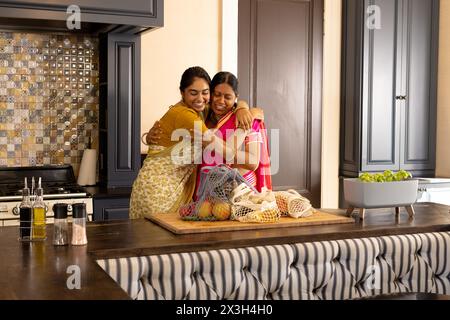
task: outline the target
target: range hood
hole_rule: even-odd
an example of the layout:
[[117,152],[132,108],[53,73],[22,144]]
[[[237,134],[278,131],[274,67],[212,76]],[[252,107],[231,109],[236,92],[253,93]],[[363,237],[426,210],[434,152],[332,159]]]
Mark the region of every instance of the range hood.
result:
[[[44,0],[38,1],[16,0],[14,1],[0,1],[0,29],[4,29],[57,32],[74,32],[95,34],[112,32],[117,33],[129,33],[136,34],[148,30],[163,26],[163,0],[130,0],[126,1],[116,0]],[[80,9],[80,29],[69,30],[67,26],[67,19],[71,17],[74,11],[70,8]]]

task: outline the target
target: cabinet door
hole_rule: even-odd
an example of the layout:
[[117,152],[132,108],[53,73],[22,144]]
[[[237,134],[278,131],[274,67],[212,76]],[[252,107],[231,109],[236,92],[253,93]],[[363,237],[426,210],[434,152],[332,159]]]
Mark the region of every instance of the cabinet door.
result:
[[126,207],[122,208],[104,208],[104,210],[103,214],[104,220],[125,220],[129,218],[129,207]]
[[323,21],[323,0],[252,0],[250,1],[239,1],[239,62],[240,96],[252,106],[259,106],[264,109],[270,145],[273,186],[275,190],[295,189],[310,199],[315,207],[320,207],[321,100]]
[[370,171],[395,170],[399,169],[400,118],[395,97],[397,90],[397,83],[400,83],[401,66],[398,62],[402,50],[397,45],[402,34],[396,32],[403,24],[401,12],[402,0],[367,0],[364,7],[365,21],[368,22],[376,12],[381,13],[381,23],[378,28],[370,28],[368,23],[364,23],[363,64],[362,124],[361,159],[361,171]]
[[436,78],[438,31],[439,2],[435,0],[404,0],[403,14],[406,18],[402,46],[404,47],[402,60],[404,69],[401,94],[407,97],[401,104],[400,108],[402,121],[400,151],[400,168],[407,170],[434,170],[435,164],[436,98]]
[[124,197],[122,198],[106,198],[102,199],[94,198],[93,204],[94,206],[93,220],[95,221],[112,220],[129,219],[129,207],[130,197]]

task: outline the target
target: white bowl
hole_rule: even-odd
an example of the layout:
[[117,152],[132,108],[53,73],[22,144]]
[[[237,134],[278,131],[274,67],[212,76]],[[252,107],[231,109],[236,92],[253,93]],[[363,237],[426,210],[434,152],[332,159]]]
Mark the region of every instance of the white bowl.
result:
[[390,182],[363,182],[357,178],[352,179],[344,179],[344,196],[346,201],[354,208],[365,208],[369,209],[374,208],[400,207],[412,205],[416,202],[418,191],[418,180],[409,180]]

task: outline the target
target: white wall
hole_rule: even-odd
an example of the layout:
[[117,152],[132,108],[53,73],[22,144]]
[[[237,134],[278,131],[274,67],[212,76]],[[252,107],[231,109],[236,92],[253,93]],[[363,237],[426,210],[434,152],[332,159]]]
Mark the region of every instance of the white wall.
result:
[[[141,133],[147,132],[150,127],[166,112],[169,106],[176,103],[180,98],[178,87],[182,73],[186,68],[197,65],[202,66],[212,76],[221,68],[221,23],[222,5],[221,0],[164,0],[164,27],[159,29],[148,32],[142,35],[141,104]],[[141,144],[141,152],[147,153],[147,146]]]
[[436,175],[439,177],[450,177],[450,100],[450,39],[449,35],[450,31],[450,0],[441,0],[440,5],[440,32],[439,55],[438,86],[438,103],[437,126],[437,150]]
[[321,191],[321,203],[323,208],[338,208],[339,204],[339,157],[340,95],[341,38],[342,4],[341,0],[325,0],[324,23],[323,79],[322,116],[322,142]]
[[237,68],[238,66],[238,0],[222,0],[222,68],[221,66],[222,71],[227,71],[232,73],[237,76],[238,72]]

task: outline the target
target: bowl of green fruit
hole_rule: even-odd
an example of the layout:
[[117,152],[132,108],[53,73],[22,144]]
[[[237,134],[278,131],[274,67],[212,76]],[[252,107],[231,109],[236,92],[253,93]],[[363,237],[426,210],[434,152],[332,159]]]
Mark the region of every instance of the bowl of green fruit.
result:
[[403,170],[395,173],[389,170],[382,173],[362,173],[358,178],[348,179],[344,179],[344,196],[346,201],[350,206],[348,212],[349,216],[357,208],[361,208],[363,218],[364,214],[364,209],[383,208],[395,207],[398,215],[400,212],[400,207],[405,207],[411,217],[415,214],[412,205],[416,202],[418,191],[418,180],[412,178],[411,173]]

